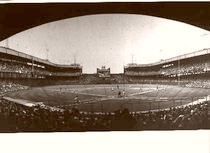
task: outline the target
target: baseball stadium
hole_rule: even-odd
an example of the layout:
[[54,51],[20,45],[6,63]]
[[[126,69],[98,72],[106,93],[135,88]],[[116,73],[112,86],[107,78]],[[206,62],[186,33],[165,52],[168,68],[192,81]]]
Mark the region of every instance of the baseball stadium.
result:
[[[106,68],[102,67],[98,73],[105,73],[103,74],[82,74],[82,68],[79,64],[69,65],[57,65],[50,62],[7,48],[1,47],[1,98],[1,112],[5,115],[9,112],[9,123],[11,130],[36,131],[54,131],[101,130],[128,130],[175,129],[208,128],[206,115],[208,110],[210,80],[209,79],[210,64],[209,59],[210,53],[210,49],[204,49],[188,54],[179,56],[155,63],[140,65],[131,63],[125,66],[123,74],[109,74]],[[68,125],[69,121],[74,126]],[[15,128],[20,126],[20,130]],[[197,120],[192,121],[192,118]],[[21,124],[17,126],[16,123]]]
[[[10,35],[0,39],[7,43],[4,47],[0,45],[0,132],[55,132],[78,131],[112,131],[167,130],[185,130],[208,129],[210,128],[210,67],[210,48],[203,48],[174,56],[145,64],[140,64],[134,61],[125,63],[121,66],[115,63],[114,57],[114,51],[115,47],[110,47],[109,55],[111,60],[104,62],[103,66],[94,67],[99,62],[106,58],[102,53],[98,55],[102,58],[97,60],[97,51],[92,54],[88,52],[88,48],[92,49],[90,40],[95,38],[90,37],[89,44],[84,47],[92,58],[86,63],[76,61],[74,53],[70,51],[65,54],[59,50],[55,57],[63,53],[63,58],[66,56],[74,57],[73,64],[60,62],[60,64],[51,60],[42,58],[33,54],[28,53],[24,50],[19,50],[14,47],[10,47],[8,40]],[[94,43],[96,49],[106,48],[108,39],[100,33],[93,34],[107,41],[102,42],[96,41]],[[88,73],[86,71],[87,64],[93,66],[96,72]],[[112,68],[117,66],[124,71],[119,73],[113,73]],[[78,39],[78,44],[74,43],[68,46],[83,46],[83,42]],[[107,20],[107,28],[111,22],[104,15],[104,20]],[[78,19],[76,26],[71,27],[80,28]],[[53,37],[49,36],[49,39],[58,39],[53,34]],[[92,24],[87,31],[92,27],[95,20],[92,20]],[[78,38],[73,33],[71,38]],[[110,30],[106,33],[111,34],[114,32]],[[63,23],[63,29],[67,26]],[[118,21],[123,20],[122,16]],[[112,18],[112,22],[117,21]],[[115,43],[120,47],[120,43]],[[100,23],[104,22],[100,19]],[[152,56],[147,57],[152,59]],[[26,44],[26,38],[24,43]]]

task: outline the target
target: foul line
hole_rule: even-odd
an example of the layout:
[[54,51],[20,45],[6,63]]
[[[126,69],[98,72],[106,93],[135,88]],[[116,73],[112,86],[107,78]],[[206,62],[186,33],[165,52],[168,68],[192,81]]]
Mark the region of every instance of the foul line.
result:
[[81,95],[87,95],[94,96],[103,97],[107,95],[94,94],[88,93],[84,93],[78,92],[70,91],[70,93]]

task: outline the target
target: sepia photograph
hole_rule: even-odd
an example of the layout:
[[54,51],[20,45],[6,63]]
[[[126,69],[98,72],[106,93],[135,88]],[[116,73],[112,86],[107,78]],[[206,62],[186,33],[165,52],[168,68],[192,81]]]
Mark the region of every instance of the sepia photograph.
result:
[[118,131],[154,131],[183,130],[210,130],[210,124],[210,7],[210,3],[184,2],[175,2],[127,3],[120,3],[16,3],[6,3],[0,4],[0,133],[29,132],[63,132]]

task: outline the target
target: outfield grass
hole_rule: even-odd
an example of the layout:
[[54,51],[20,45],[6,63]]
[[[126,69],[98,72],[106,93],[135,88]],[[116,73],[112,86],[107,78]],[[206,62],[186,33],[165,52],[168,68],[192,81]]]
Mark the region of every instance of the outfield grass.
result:
[[[31,88],[31,89],[14,92],[7,94],[6,96],[16,99],[22,99],[27,100],[33,103],[42,102],[47,105],[52,106],[58,106],[75,107],[82,111],[107,112],[111,112],[116,110],[120,108],[127,108],[131,111],[141,111],[159,109],[167,108],[187,104],[191,102],[210,94],[210,89],[192,88],[181,87],[175,86],[151,85],[131,84],[132,85],[127,84],[125,85],[121,84],[122,85],[62,85],[41,87]],[[122,94],[123,90],[125,91],[125,97],[118,97],[119,90]],[[77,94],[80,102],[79,104],[75,104],[75,98]]]

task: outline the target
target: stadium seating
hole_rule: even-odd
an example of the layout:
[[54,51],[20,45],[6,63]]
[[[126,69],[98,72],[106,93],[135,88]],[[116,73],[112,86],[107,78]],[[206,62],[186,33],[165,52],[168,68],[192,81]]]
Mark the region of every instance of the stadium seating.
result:
[[163,63],[158,65],[152,66],[141,66],[141,65],[133,67],[126,66],[124,69],[124,74],[128,77],[153,77],[153,79],[160,77],[164,78],[177,79],[178,76],[187,78],[186,77],[194,75],[207,74],[209,73],[210,69],[210,63],[208,59],[209,57],[209,55],[205,55],[201,57],[197,56],[193,57],[190,59],[181,59],[179,62],[178,60],[169,62],[170,63]]
[[26,89],[29,87],[21,85],[13,82],[4,80],[3,82],[1,79],[0,84],[0,96],[4,95],[5,93],[18,90]]
[[[20,74],[19,76],[15,75],[16,77],[17,78],[21,76],[28,77],[32,77],[32,73],[33,74],[38,77],[39,76],[45,76],[50,74],[51,73],[46,70],[42,68],[35,66],[31,67],[33,66],[29,65],[15,61],[10,61],[6,60],[6,61],[1,59],[0,62],[0,72],[5,74],[8,73],[16,74]],[[8,76],[6,75],[3,77],[10,77],[12,76]]]
[[183,64],[180,67],[176,66],[171,67],[163,68],[160,70],[160,73],[167,76],[173,76],[173,75],[177,76],[178,74],[181,75],[187,75],[200,74],[208,72],[210,67],[210,63],[208,62],[203,61],[203,62]]

